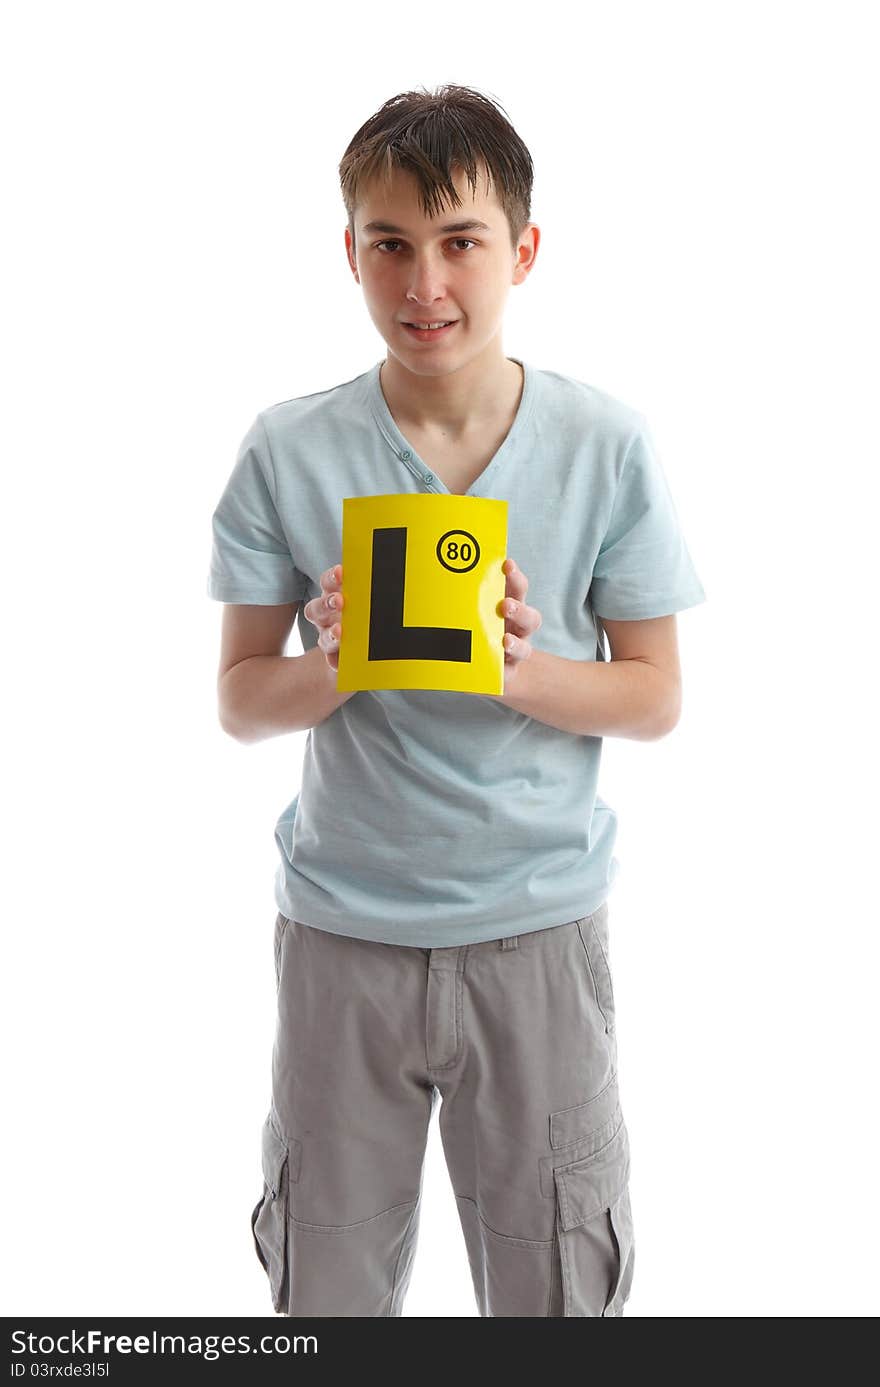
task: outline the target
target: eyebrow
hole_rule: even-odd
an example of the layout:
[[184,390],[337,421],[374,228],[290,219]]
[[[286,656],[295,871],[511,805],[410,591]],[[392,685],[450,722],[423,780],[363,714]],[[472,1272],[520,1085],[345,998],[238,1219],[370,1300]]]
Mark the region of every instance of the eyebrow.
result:
[[[438,229],[442,233],[476,230],[491,232],[492,228],[480,220],[469,219],[445,224]],[[380,232],[395,235],[407,235],[404,229],[390,223],[378,220],[374,220],[364,225],[362,229],[364,233]]]

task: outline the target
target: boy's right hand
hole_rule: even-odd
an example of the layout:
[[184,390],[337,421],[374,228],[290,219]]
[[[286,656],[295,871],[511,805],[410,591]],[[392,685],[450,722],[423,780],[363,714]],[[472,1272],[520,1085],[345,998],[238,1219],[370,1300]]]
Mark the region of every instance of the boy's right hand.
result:
[[321,596],[312,599],[303,607],[303,614],[318,630],[318,645],[324,653],[330,670],[338,671],[338,652],[342,628],[338,619],[343,605],[342,586],[342,564],[337,564],[321,576]]

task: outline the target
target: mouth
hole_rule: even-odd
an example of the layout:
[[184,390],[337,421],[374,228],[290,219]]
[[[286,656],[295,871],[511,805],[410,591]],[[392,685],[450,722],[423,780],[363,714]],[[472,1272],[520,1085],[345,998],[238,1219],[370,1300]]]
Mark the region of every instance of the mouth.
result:
[[449,334],[459,320],[450,320],[439,326],[421,326],[417,324],[404,322],[402,325],[408,333],[416,339],[422,341],[434,341]]

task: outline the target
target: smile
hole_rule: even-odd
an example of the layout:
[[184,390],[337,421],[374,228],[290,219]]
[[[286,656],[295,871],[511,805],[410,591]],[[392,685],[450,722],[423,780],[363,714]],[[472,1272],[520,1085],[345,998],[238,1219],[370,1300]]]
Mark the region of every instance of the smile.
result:
[[449,334],[458,321],[457,319],[438,326],[423,326],[415,324],[403,323],[404,328],[415,338],[422,341],[432,341]]

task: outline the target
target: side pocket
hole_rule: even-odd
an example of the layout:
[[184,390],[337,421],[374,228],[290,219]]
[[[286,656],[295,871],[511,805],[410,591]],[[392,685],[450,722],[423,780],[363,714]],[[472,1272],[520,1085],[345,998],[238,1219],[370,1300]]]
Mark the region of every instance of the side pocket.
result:
[[280,987],[281,963],[281,952],[285,933],[290,924],[290,920],[279,912],[276,917],[273,946],[276,982],[276,987]]
[[608,662],[605,653],[605,632],[602,620],[590,603],[590,610],[597,641],[596,652],[596,662]]
[[601,907],[591,915],[576,922],[591,978],[596,999],[604,1021],[606,1033],[613,1036],[615,1028],[615,1006],[612,980],[608,954],[607,904],[603,903]]
[[557,1230],[562,1276],[564,1317],[619,1317],[629,1293],[634,1271],[634,1241],[629,1192],[630,1163],[628,1133],[622,1120],[614,1136],[597,1153],[553,1170],[557,1200]]
[[260,1262],[268,1276],[274,1308],[277,1312],[286,1313],[289,1299],[288,1230],[289,1184],[288,1144],[276,1129],[271,1112],[262,1127],[262,1157],[263,1195],[252,1212],[251,1223],[255,1247]]

